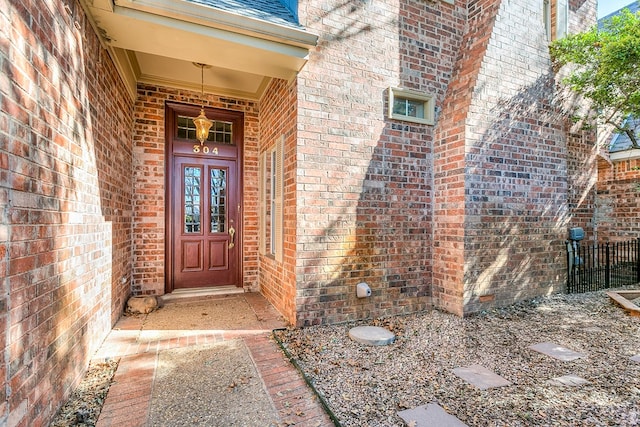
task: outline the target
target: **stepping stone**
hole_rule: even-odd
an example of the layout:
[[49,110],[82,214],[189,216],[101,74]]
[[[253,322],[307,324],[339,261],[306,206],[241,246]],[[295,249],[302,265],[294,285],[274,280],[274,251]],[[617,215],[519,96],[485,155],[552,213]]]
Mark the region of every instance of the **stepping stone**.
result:
[[485,390],[491,388],[512,385],[509,381],[489,370],[479,365],[473,365],[466,367],[456,368],[453,370],[454,374],[482,390]]
[[363,344],[379,346],[386,345],[393,343],[395,339],[395,335],[385,328],[372,326],[360,326],[349,329],[349,337],[355,341]]
[[556,359],[564,361],[571,361],[580,358],[586,357],[586,355],[581,353],[576,352],[566,348],[554,343],[549,342],[545,342],[530,346],[529,348],[536,351]]
[[640,354],[638,355],[636,355],[630,358],[631,361],[632,359],[632,361],[640,363]]
[[589,381],[577,376],[569,374],[569,375],[560,376],[547,381],[552,385],[559,386],[575,387],[586,384],[589,384]]
[[468,427],[467,425],[454,416],[449,414],[441,407],[436,403],[429,404],[398,412],[398,414],[405,422],[407,426],[418,427]]

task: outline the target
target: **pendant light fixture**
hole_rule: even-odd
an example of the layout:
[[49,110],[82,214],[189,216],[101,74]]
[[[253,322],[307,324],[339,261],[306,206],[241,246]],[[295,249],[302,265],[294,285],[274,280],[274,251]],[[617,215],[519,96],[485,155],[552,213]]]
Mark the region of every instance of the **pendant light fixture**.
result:
[[204,68],[210,68],[206,64],[198,63],[193,64],[201,68],[201,96],[202,104],[200,114],[198,117],[192,119],[196,128],[196,137],[200,142],[202,146],[207,139],[209,132],[213,122],[206,117],[204,110]]

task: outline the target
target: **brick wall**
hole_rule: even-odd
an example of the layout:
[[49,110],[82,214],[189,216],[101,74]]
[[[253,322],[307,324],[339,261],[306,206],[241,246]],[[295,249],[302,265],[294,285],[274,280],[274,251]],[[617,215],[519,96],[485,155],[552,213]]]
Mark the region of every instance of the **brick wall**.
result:
[[[569,109],[564,110],[550,66],[540,1],[486,2],[479,1],[469,13],[471,33],[465,43],[445,113],[452,115],[437,126],[441,132],[442,170],[436,160],[436,236],[438,246],[434,270],[436,291],[440,291],[435,304],[459,314],[471,313],[493,306],[502,306],[524,299],[561,290],[564,282],[565,259],[563,243],[568,229],[580,215],[593,215],[593,205],[588,201],[592,194],[593,158],[593,133],[577,132],[565,122]],[[575,200],[574,194],[580,194],[581,200]]]
[[[296,251],[296,183],[299,177],[305,183],[310,178],[304,178],[308,172],[303,170],[296,171],[296,143],[297,87],[295,81],[290,84],[282,80],[273,80],[262,98],[260,105],[260,153],[272,149],[281,136],[285,137],[283,161],[284,179],[283,206],[283,262],[278,262],[270,255],[260,255],[260,291],[285,317],[292,324],[296,324],[296,288],[295,273]],[[309,171],[310,177],[314,175],[313,171]]]
[[138,294],[161,295],[165,294],[165,128],[164,121],[165,101],[173,101],[199,105],[203,101],[208,106],[244,112],[244,124],[243,195],[244,200],[243,215],[243,286],[248,289],[258,290],[258,254],[257,231],[258,169],[257,154],[259,137],[258,104],[252,101],[207,94],[203,98],[199,92],[140,84],[138,88],[138,96],[134,109],[133,179],[135,191],[133,198],[133,293]]
[[[386,119],[386,102],[389,87],[404,87],[435,95],[440,106],[450,77],[464,20],[462,9],[442,2],[383,2],[336,3],[318,5],[311,2],[300,3],[300,22],[320,35],[319,45],[298,78],[298,235],[297,242],[298,324],[303,325],[388,315],[423,310],[430,306],[431,271],[432,149],[434,127]],[[373,291],[372,297],[360,300],[355,297],[356,284],[366,281]]]
[[[320,42],[296,82],[273,81],[261,103],[207,94],[205,104],[244,112],[244,287],[262,290],[292,323],[306,325],[413,312],[429,308],[433,299],[438,306],[461,314],[547,292],[563,282],[561,244],[570,225],[591,225],[594,203],[592,134],[577,131],[561,120],[546,52],[540,0],[430,2],[392,0],[376,2],[300,2],[300,22],[320,35]],[[72,1],[0,0],[0,90],[2,106],[0,114],[0,329],[0,423],[12,426],[45,425],[80,377],[89,358],[119,314],[130,289],[139,294],[164,294],[164,104],[166,100],[198,104],[203,98],[196,92],[140,84],[134,105],[78,5]],[[285,134],[285,262],[281,265],[258,255],[258,154]],[[438,126],[416,125],[385,118],[389,86],[409,88],[436,95]],[[589,24],[595,1],[571,1],[572,29]],[[618,181],[602,190],[630,200],[619,215],[633,215],[632,193]],[[373,288],[373,297],[362,300],[355,298],[355,285],[363,280]]]
[[72,1],[0,0],[0,62],[2,69],[0,81],[0,270],[0,426],[45,426],[83,374],[90,356],[104,338],[119,315],[129,291],[131,248],[131,125],[132,103],[111,62],[92,30],[79,5]]
[[[567,197],[570,216],[567,222],[567,231],[564,236],[565,240],[568,236],[568,229],[572,227],[582,227],[585,232],[585,241],[592,242],[597,238],[594,226],[596,211],[596,183],[598,175],[598,150],[595,143],[595,133],[590,131],[586,132],[579,129],[580,124],[573,126],[573,130],[568,133],[567,143],[569,155],[567,162],[567,180],[568,192]],[[569,128],[572,124],[566,123],[564,127]]]
[[[568,119],[574,115],[570,113],[577,106],[586,107],[565,89],[559,96],[566,114],[567,120],[564,125],[567,133],[567,179],[569,216],[566,227],[582,227],[586,232],[585,241],[593,241],[597,238],[594,228],[594,222],[596,206],[596,194],[595,187],[598,174],[598,158],[599,150],[596,143],[596,132],[589,130],[582,130],[583,122],[573,123]],[[587,31],[596,21],[596,0],[569,0],[569,32]],[[565,70],[561,70],[556,77],[557,83],[565,76]],[[569,237],[566,231],[564,238]]]
[[617,241],[625,241],[640,238],[640,223],[637,218],[640,211],[640,159],[626,160],[611,162],[604,159],[599,159],[598,166],[597,199],[597,213],[595,221],[597,225],[597,236],[598,242]]
[[[456,113],[464,116],[464,144],[457,146],[447,141],[456,124],[439,123],[443,137],[440,142],[448,154],[442,157],[444,166],[441,176],[436,162],[436,186],[443,193],[436,192],[436,216],[436,240],[440,246],[434,271],[443,276],[435,285],[444,290],[437,304],[462,315],[497,305],[501,306],[562,289],[565,269],[564,241],[568,229],[581,214],[593,215],[593,205],[588,202],[592,194],[594,133],[575,131],[565,120],[571,110],[570,102],[565,110],[551,70],[540,1],[517,2],[476,2],[469,15],[471,34],[465,48],[470,55],[462,54],[454,87],[460,86],[460,91],[452,90],[450,111],[454,122]],[[458,228],[451,218],[457,212],[464,212],[463,226]],[[457,259],[464,259],[464,270],[454,268]],[[454,141],[461,141],[463,132],[460,128]],[[443,235],[452,240],[446,247],[444,243]],[[465,89],[468,102],[465,112],[464,99]],[[573,20],[577,20],[576,10],[572,8]]]
[[[466,186],[469,194],[466,203],[464,294],[465,312],[474,312],[492,305],[504,305],[559,289],[564,282],[562,278],[565,257],[563,241],[566,236],[567,207],[567,144],[562,112],[554,106],[554,80],[551,70],[540,1],[522,1],[517,4],[502,1],[478,76],[477,86],[467,118]],[[527,43],[511,43],[510,40],[527,40]]]
[[[461,314],[558,290],[564,282],[563,242],[569,226],[593,215],[591,173],[593,169],[592,134],[577,132],[562,119],[567,111],[558,95],[550,65],[541,2],[532,0],[502,2],[484,1],[447,3],[441,2],[361,3],[347,7],[330,4],[318,11],[311,2],[301,5],[301,22],[320,36],[320,44],[299,76],[298,209],[297,324],[302,325],[380,316],[428,308],[431,288],[436,306]],[[386,90],[390,86],[401,86],[436,95],[439,114],[435,129],[385,119]],[[594,20],[595,3],[586,1],[570,4],[571,31]],[[374,296],[363,300],[355,299],[355,285],[362,280],[370,284]]]
[[[436,306],[461,315],[464,308],[465,276],[465,232],[467,196],[466,186],[467,122],[474,89],[477,85],[482,64],[488,45],[499,5],[498,1],[477,1],[464,17],[469,20],[468,29],[460,43],[451,83],[448,88],[436,129],[434,171],[433,291],[434,302]],[[475,197],[470,190],[470,198]]]

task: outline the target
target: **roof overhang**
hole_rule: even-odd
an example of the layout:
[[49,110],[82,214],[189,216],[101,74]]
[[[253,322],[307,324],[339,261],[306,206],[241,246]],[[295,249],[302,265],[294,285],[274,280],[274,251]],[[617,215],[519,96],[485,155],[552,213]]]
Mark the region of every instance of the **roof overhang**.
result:
[[616,162],[628,160],[633,160],[640,159],[640,149],[633,148],[621,151],[611,152],[609,156],[612,162]]
[[271,78],[292,80],[307,61],[310,49],[316,45],[318,37],[304,30],[228,12],[209,6],[183,0],[88,0],[81,1],[96,31],[109,51],[129,90],[135,95],[137,82],[142,82],[180,88],[199,90],[201,83],[200,68],[194,67],[192,63],[201,63],[213,66],[205,71],[206,91],[258,100]]

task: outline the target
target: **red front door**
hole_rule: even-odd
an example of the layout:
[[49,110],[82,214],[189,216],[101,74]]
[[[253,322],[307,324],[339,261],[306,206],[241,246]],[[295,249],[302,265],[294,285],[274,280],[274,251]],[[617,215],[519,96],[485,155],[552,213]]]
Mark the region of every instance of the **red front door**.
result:
[[191,117],[198,114],[180,110],[185,107],[178,105],[168,105],[167,110],[168,129],[167,134],[169,142],[167,196],[167,290],[235,285],[241,287],[241,220],[241,184],[238,158],[241,144],[237,141],[240,125],[237,119],[237,113],[220,112],[213,110],[206,115],[215,122],[212,130],[221,132],[222,137],[214,135],[204,145],[191,138]]

